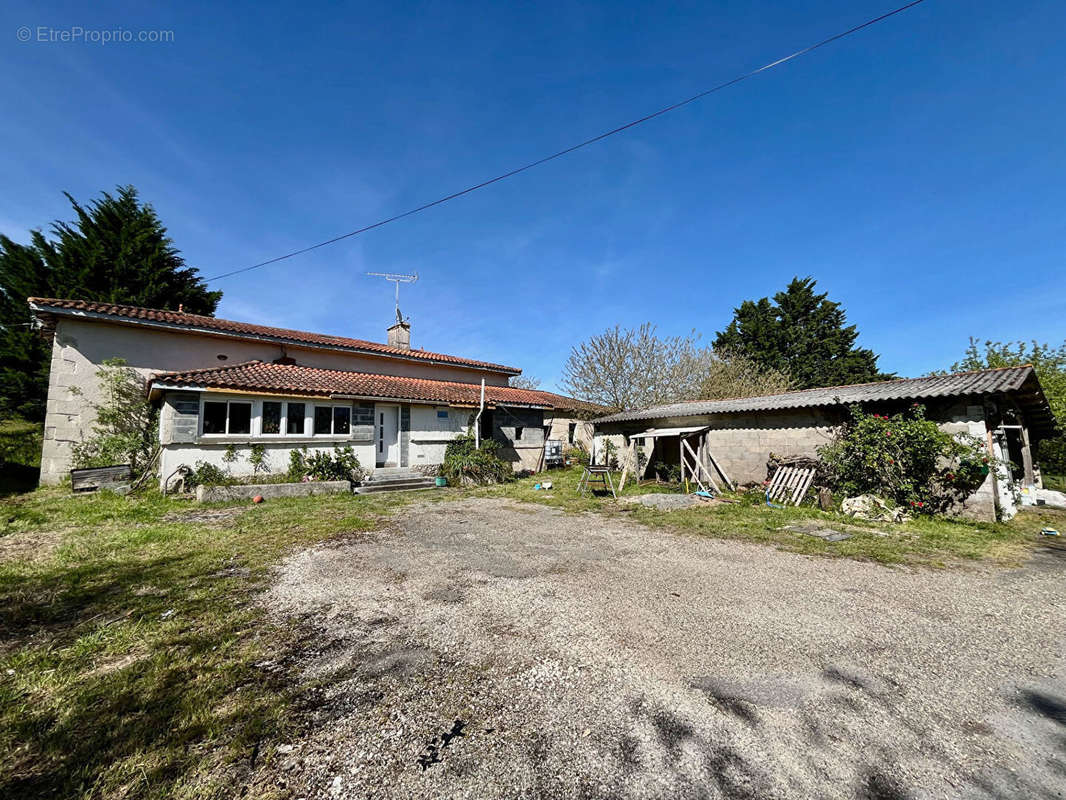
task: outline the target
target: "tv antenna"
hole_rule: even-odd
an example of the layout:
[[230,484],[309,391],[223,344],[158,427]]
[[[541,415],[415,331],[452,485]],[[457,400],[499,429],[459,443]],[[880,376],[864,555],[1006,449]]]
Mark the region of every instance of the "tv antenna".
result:
[[401,283],[415,283],[418,279],[418,274],[383,273],[375,272],[367,272],[367,276],[381,277],[388,281],[395,283],[395,291],[396,315],[397,323],[404,323],[405,321],[401,314],[399,304],[399,289]]

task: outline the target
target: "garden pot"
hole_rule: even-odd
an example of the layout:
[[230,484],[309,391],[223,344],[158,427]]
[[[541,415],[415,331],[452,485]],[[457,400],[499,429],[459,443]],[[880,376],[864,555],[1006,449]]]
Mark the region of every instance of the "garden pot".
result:
[[442,476],[438,476],[435,481],[436,487],[447,487],[447,479]]

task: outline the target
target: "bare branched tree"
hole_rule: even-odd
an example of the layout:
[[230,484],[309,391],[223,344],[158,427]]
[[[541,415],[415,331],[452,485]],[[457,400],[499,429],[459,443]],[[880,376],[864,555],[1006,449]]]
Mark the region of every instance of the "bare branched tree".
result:
[[614,410],[639,408],[696,397],[713,357],[711,349],[699,345],[699,335],[694,331],[687,336],[659,337],[652,323],[645,323],[637,329],[623,329],[617,325],[573,348],[563,371],[563,387],[567,393]]
[[541,382],[539,378],[532,376],[520,375],[510,379],[509,384],[511,387],[525,389],[539,389]]
[[793,388],[791,380],[786,374],[774,369],[761,367],[748,357],[733,353],[717,351],[701,384],[696,400],[711,400],[750,397],[783,393]]
[[615,326],[573,348],[563,371],[563,389],[570,395],[596,403],[612,410],[637,409],[660,404],[695,400],[753,396],[787,391],[790,387],[787,377],[777,371],[761,369],[749,359],[731,354],[717,354],[709,347],[700,345],[700,335],[694,331],[686,336],[660,337],[652,323],[645,323],[635,330]]

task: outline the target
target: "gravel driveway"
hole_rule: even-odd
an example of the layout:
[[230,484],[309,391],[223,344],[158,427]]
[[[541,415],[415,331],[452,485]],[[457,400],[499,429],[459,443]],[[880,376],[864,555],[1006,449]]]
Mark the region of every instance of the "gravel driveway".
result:
[[546,508],[487,499],[418,504],[405,510],[383,531],[303,552],[286,562],[267,600],[274,615],[304,618],[314,631],[300,657],[305,679],[319,687],[310,697],[306,732],[259,768],[258,779],[302,797],[449,798],[531,797],[650,798],[785,798],[1062,797],[1066,791],[1066,690],[1062,591],[1066,565],[1049,554],[1022,569],[908,570],[784,553],[765,546],[654,531],[615,516],[568,515]]

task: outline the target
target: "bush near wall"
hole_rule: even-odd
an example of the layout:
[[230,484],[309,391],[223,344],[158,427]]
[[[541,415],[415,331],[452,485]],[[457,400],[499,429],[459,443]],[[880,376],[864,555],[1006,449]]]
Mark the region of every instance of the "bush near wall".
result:
[[936,423],[925,418],[925,407],[915,402],[906,412],[893,415],[869,414],[856,405],[850,409],[851,419],[841,427],[832,443],[820,448],[819,454],[826,468],[832,488],[844,496],[871,494],[893,501],[917,513],[931,514],[944,511],[977,491],[989,473],[989,459],[983,442],[968,434],[952,435],[941,430]]
[[490,438],[481,441],[479,449],[472,434],[461,434],[447,445],[440,473],[453,485],[498,483],[511,480],[515,478],[512,466],[497,455],[498,443]]

